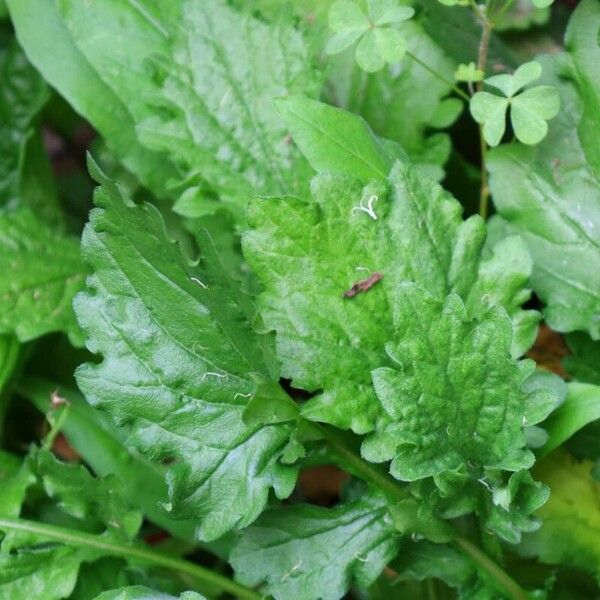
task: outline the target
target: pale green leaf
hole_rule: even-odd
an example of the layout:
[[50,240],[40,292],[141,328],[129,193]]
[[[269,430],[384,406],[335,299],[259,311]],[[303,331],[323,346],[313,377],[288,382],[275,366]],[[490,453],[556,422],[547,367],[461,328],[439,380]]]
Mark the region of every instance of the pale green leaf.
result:
[[504,74],[491,77],[484,81],[489,85],[495,87],[503,92],[506,97],[512,97],[520,90],[527,85],[540,78],[542,71],[541,65],[535,61],[521,64],[513,74]]
[[383,68],[386,62],[386,58],[382,52],[377,37],[377,30],[368,30],[362,37],[357,46],[355,56],[358,66],[367,73],[372,73],[378,71]]
[[329,14],[329,25],[332,30],[336,32],[363,31],[369,28],[369,20],[357,3],[351,0],[337,0],[331,7]]
[[28,341],[53,331],[64,331],[75,344],[82,344],[82,337],[71,306],[73,297],[82,287],[87,271],[81,260],[78,240],[62,235],[43,223],[26,208],[6,212],[0,213],[0,253],[1,259],[0,280],[0,332],[15,334],[20,341]]
[[369,17],[374,24],[378,26],[394,24],[410,19],[415,13],[414,9],[409,6],[400,6],[398,0],[368,0],[368,7]]
[[514,131],[518,140],[526,144],[537,144],[546,136],[548,129],[547,120],[553,118],[558,114],[560,106],[558,91],[553,86],[536,86],[516,96],[511,102],[510,116]]
[[491,175],[490,184],[495,205],[501,219],[494,227],[509,234],[518,233],[526,242],[533,259],[531,286],[546,305],[545,319],[552,328],[564,332],[583,329],[595,339],[600,338],[600,272],[594,267],[600,260],[598,233],[600,226],[600,156],[596,137],[600,130],[597,67],[600,56],[597,34],[600,23],[600,8],[595,1],[583,1],[574,14],[570,28],[569,46],[573,49],[570,55],[541,59],[544,66],[544,83],[558,87],[562,108],[557,117],[551,121],[547,137],[533,149],[517,144],[507,145],[490,153],[488,164]]
[[454,76],[457,81],[472,82],[470,83],[477,82],[483,80],[484,76],[484,72],[476,67],[475,62],[471,62],[467,64],[459,64],[455,72]]
[[470,105],[470,110],[473,117],[478,123],[483,124],[483,131],[486,142],[491,146],[497,146],[500,142],[504,134],[506,125],[505,123],[506,113],[509,103],[508,99],[485,92],[478,92],[471,98]]
[[253,587],[262,584],[261,591],[279,600],[336,600],[344,596],[353,582],[363,589],[374,580],[398,551],[398,535],[387,512],[386,503],[378,498],[368,497],[330,509],[301,505],[269,510],[252,526],[244,531],[240,541],[232,552],[231,562],[240,581]]
[[388,64],[396,63],[401,61],[406,51],[406,43],[403,37],[397,30],[389,28],[377,28],[374,30],[375,42],[379,53]]
[[295,468],[282,466],[278,461],[289,439],[291,425],[245,426],[241,418],[249,399],[260,389],[287,400],[273,380],[267,340],[252,333],[247,318],[236,299],[237,288],[228,279],[218,261],[209,238],[202,241],[202,262],[195,266],[188,263],[177,246],[168,240],[160,214],[150,205],[135,206],[123,198],[112,184],[105,182],[95,195],[97,204],[83,238],[84,257],[94,269],[89,292],[76,297],[76,311],[88,338],[88,349],[105,357],[101,364],[81,366],[77,374],[78,383],[89,402],[109,412],[118,422],[131,424],[128,446],[135,446],[154,461],[172,460],[167,477],[170,498],[167,507],[176,517],[198,519],[198,537],[213,540],[234,527],[242,527],[253,521],[265,507],[270,487],[282,498],[291,493],[295,480]]
[[591,475],[592,463],[588,461],[578,462],[566,453],[557,451],[544,459],[535,469],[535,475],[550,487],[550,499],[537,513],[542,522],[541,528],[534,533],[525,536],[519,548],[520,552],[528,556],[533,556],[543,563],[560,564],[583,570],[591,574],[596,578],[600,577],[600,511],[598,507],[598,495],[600,491],[600,485]]
[[333,55],[340,53],[347,49],[360,39],[363,35],[363,31],[344,31],[337,33],[331,37],[327,44],[326,49],[326,53]]
[[600,386],[576,382],[570,382],[568,386],[568,395],[564,402],[548,419],[543,425],[548,434],[548,438],[543,448],[544,454],[552,451],[569,439],[578,431],[593,421],[600,419]]

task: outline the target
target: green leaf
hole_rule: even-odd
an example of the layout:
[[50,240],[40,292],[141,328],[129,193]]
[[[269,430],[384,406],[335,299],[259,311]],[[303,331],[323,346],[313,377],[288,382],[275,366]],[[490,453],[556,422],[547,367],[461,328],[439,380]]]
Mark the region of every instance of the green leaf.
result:
[[[463,223],[459,203],[413,167],[397,163],[391,174],[389,190],[381,184],[370,184],[365,187],[355,180],[331,176],[320,176],[313,181],[313,201],[284,198],[257,200],[251,205],[248,218],[252,230],[243,239],[245,257],[264,285],[265,291],[259,298],[261,313],[267,327],[277,332],[277,354],[282,363],[282,376],[292,379],[293,386],[318,393],[303,405],[303,414],[310,419],[323,421],[364,433],[373,429],[381,408],[371,386],[371,370],[390,363],[384,349],[394,330],[392,314],[398,286],[404,281],[416,281],[440,299],[453,289],[469,301],[469,309],[478,314],[498,301],[503,301],[519,323],[524,320],[517,305],[529,296],[522,288],[526,279],[523,260],[518,258],[516,248],[506,255],[506,263],[499,256],[480,262],[486,227],[477,216]],[[383,276],[365,292],[350,298],[345,296],[355,286],[376,274]],[[489,289],[494,280],[499,283],[493,294]],[[481,281],[476,285],[480,269]],[[533,338],[530,331],[524,338]]]
[[478,123],[483,124],[483,132],[486,142],[491,146],[497,146],[500,142],[505,132],[505,118],[509,103],[508,99],[485,92],[478,92],[471,98],[470,105],[470,110],[473,117]]
[[563,452],[555,452],[539,463],[535,471],[536,476],[551,488],[550,500],[537,513],[543,524],[537,532],[525,536],[519,550],[527,556],[535,556],[543,563],[558,564],[583,570],[598,578],[600,574],[600,548],[598,535],[600,530],[600,512],[597,499],[600,492],[600,485],[591,476],[592,463],[588,461],[579,462]]
[[[124,588],[104,592],[95,598],[95,600],[176,600],[174,596],[166,594],[141,586],[132,586]],[[179,596],[179,600],[205,600],[203,596],[194,592],[185,592]]]
[[0,332],[14,334],[21,341],[28,341],[54,331],[62,331],[68,334],[73,343],[81,345],[82,337],[71,306],[74,295],[82,288],[87,272],[80,258],[79,244],[76,239],[59,234],[42,222],[26,208],[0,213],[0,253],[2,257],[2,267],[0,277]]
[[566,336],[567,344],[572,354],[563,358],[563,365],[566,370],[572,377],[581,382],[594,384],[600,386],[600,345],[597,341],[593,341],[586,333],[577,332]]
[[471,82],[471,83],[475,82],[482,81],[484,77],[484,72],[476,67],[475,63],[471,61],[470,63],[466,64],[459,64],[455,72],[454,76],[457,81]]
[[[128,445],[136,447],[155,462],[172,461],[167,477],[170,498],[167,507],[176,517],[198,520],[198,538],[213,540],[235,527],[245,527],[263,511],[271,487],[280,498],[289,495],[295,483],[296,469],[279,463],[293,426],[285,424],[246,426],[241,419],[249,400],[265,385],[274,395],[275,383],[268,338],[260,338],[252,332],[246,319],[252,317],[237,303],[237,285],[228,280],[209,239],[202,240],[202,260],[198,265],[190,264],[165,234],[164,223],[155,208],[146,204],[136,206],[122,197],[114,185],[106,181],[95,197],[98,208],[93,211],[83,237],[84,258],[92,265],[95,274],[89,279],[90,291],[75,298],[76,313],[87,335],[89,349],[104,356],[100,365],[87,364],[78,370],[77,380],[89,403],[108,411],[117,422],[131,424]],[[278,390],[282,403],[287,401],[282,390]]]
[[532,145],[538,143],[546,136],[548,129],[546,121],[553,118],[559,113],[560,103],[558,92],[553,86],[536,86],[515,97],[511,103],[511,121],[517,139],[523,143]]
[[[435,124],[435,118],[451,89],[455,64],[444,52],[436,42],[436,38],[428,36],[420,23],[411,20],[402,24],[399,30],[405,42],[406,49],[419,58],[419,62],[407,55],[396,66],[373,73],[366,73],[360,70],[349,53],[337,57],[331,68],[327,99],[330,103],[360,115],[366,120],[377,135],[398,142],[413,162],[423,165],[437,180],[443,177],[442,166],[450,156],[451,143],[447,134],[433,133],[430,127],[447,126]],[[434,71],[429,70],[422,63]]]
[[[147,150],[139,143],[135,130],[135,123],[127,107],[127,103],[122,101],[111,87],[104,82],[77,46],[60,15],[58,3],[50,0],[33,0],[25,6],[20,0],[8,0],[7,4],[18,39],[29,59],[55,89],[104,136],[111,151],[117,157],[148,186],[159,195],[165,195],[165,181],[175,173],[167,158]],[[113,52],[119,49],[120,44],[107,44]],[[106,29],[107,21],[101,25]]]
[[568,386],[568,395],[563,404],[549,417],[544,426],[548,434],[548,439],[542,450],[545,454],[557,448],[570,438],[578,431],[593,421],[600,419],[600,387],[590,384],[571,382]]
[[351,0],[337,0],[331,7],[329,13],[329,25],[332,30],[336,32],[353,31],[363,31],[369,28],[370,24],[369,20],[357,3]]
[[468,467],[481,475],[486,468],[499,468],[502,464],[515,462],[520,468],[528,468],[533,462],[533,456],[523,450],[525,443],[523,424],[525,399],[519,390],[530,369],[511,360],[509,353],[512,335],[511,323],[504,310],[497,305],[475,322],[469,319],[465,308],[458,295],[451,295],[442,303],[412,283],[402,283],[392,303],[395,335],[385,349],[396,366],[376,369],[373,373],[374,388],[389,418],[363,445],[363,454],[369,461],[380,462],[392,459],[390,471],[394,477],[408,482]]
[[502,91],[505,96],[510,98],[527,85],[540,78],[542,71],[541,65],[536,60],[522,64],[513,74],[502,74],[485,79],[485,83]]
[[21,352],[21,345],[17,339],[11,335],[0,335],[0,439],[4,434],[4,427],[5,417],[10,397],[10,390],[11,384],[20,364]]
[[[58,519],[67,520],[75,527],[88,531],[103,532],[103,539],[129,541],[136,534],[141,522],[140,514],[130,511],[121,498],[116,480],[95,480],[83,466],[60,463],[50,452],[33,448],[19,471],[3,483],[2,498],[2,517],[17,517],[28,495],[33,506],[40,497],[46,497],[42,513]],[[67,544],[48,545],[48,539],[43,535],[0,527],[5,531],[0,554],[0,595],[9,598],[31,597],[52,600],[69,597],[76,585],[80,566],[85,561],[93,561],[107,554],[107,550],[71,547]]]
[[48,91],[46,85],[28,62],[18,45],[13,41],[7,48],[0,50],[0,206],[17,202],[20,157],[25,145],[35,118],[48,99]]
[[372,179],[385,180],[396,157],[389,153],[389,146],[385,145],[373,134],[368,125],[361,117],[329,105],[301,96],[292,96],[278,99],[274,103],[300,149],[315,170],[320,173],[327,172],[352,176],[366,182]]
[[352,583],[362,588],[370,585],[398,551],[398,536],[387,512],[385,503],[374,497],[366,498],[330,509],[304,505],[272,509],[264,513],[256,523],[244,531],[240,541],[233,551],[230,559],[239,580],[253,587],[263,584],[261,591],[279,600],[293,598],[297,600],[336,600],[344,596]]
[[563,108],[558,116],[551,122],[548,135],[534,150],[514,143],[495,150],[489,155],[490,185],[495,205],[501,220],[494,225],[495,230],[521,235],[528,247],[534,262],[531,286],[546,305],[545,319],[553,329],[563,332],[585,330],[595,339],[600,338],[600,274],[593,266],[600,261],[597,232],[600,228],[599,210],[600,204],[600,154],[597,148],[597,135],[600,130],[597,73],[589,61],[600,60],[597,32],[600,25],[600,7],[593,1],[581,3],[572,18],[568,41],[572,54],[540,60],[544,66],[544,83],[558,87]]
[[[275,194],[291,191],[300,193],[304,188],[307,170],[298,160],[298,153],[286,140],[285,127],[270,102],[273,97],[300,91],[310,94],[317,91],[317,79],[302,35],[290,25],[270,25],[235,11],[220,0],[201,2],[185,0],[173,4],[181,14],[177,19],[161,19],[158,14],[162,9],[147,0],[142,3],[150,18],[134,4],[119,1],[85,4],[71,0],[61,0],[61,13],[78,46],[99,74],[116,93],[132,114],[140,140],[151,149],[168,155],[177,163],[179,172],[169,183],[174,193],[204,181],[242,218],[247,200],[255,193]],[[110,39],[124,40],[121,44],[106,44],[107,31],[111,32]],[[139,33],[132,40],[131,31]]]

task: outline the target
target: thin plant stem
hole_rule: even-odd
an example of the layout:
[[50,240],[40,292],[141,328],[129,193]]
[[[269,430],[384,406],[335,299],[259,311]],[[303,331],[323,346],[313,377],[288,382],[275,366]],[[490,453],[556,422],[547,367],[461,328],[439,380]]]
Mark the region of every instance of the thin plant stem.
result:
[[423,61],[418,57],[410,51],[406,51],[406,55],[410,58],[415,62],[421,66],[434,76],[452,88],[455,93],[461,97],[468,103],[470,99],[469,95],[460,88],[452,81],[436,70]]
[[[480,149],[481,175],[479,213],[483,219],[487,219],[489,198],[489,189],[487,169],[487,144],[484,137],[483,125],[479,124]],[[477,68],[485,73],[486,68],[489,46],[493,24],[488,20],[486,15],[477,7],[477,11],[482,23],[482,32],[478,54]],[[483,81],[477,82],[477,91],[481,91],[483,87]]]
[[43,523],[36,522],[23,519],[0,518],[0,530],[25,532],[72,546],[90,548],[134,561],[166,568],[190,576],[200,583],[208,584],[228,593],[241,600],[261,600],[263,595],[220,574],[183,559],[173,557],[139,545],[115,542],[96,535]]
[[529,600],[528,594],[521,588],[517,582],[513,579],[483,552],[474,544],[465,538],[458,536],[455,539],[456,544],[483,570],[491,577],[512,600]]

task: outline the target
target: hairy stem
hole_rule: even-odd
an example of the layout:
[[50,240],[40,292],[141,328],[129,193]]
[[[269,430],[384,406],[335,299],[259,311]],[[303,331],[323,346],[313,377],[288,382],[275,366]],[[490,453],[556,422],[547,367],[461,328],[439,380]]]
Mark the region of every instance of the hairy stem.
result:
[[410,51],[406,51],[406,55],[430,73],[441,81],[445,83],[452,88],[454,92],[467,101],[468,103],[470,99],[467,93],[457,86],[454,82],[447,78],[436,70],[431,67],[423,61]]
[[253,590],[217,573],[191,562],[178,558],[172,557],[139,545],[114,542],[100,536],[42,523],[21,519],[0,518],[0,530],[25,532],[63,543],[67,545],[94,549],[127,559],[166,568],[192,577],[200,583],[209,584],[242,600],[260,600],[264,597]]
[[[480,124],[479,129],[480,145],[481,175],[479,213],[482,218],[486,219],[488,212],[489,190],[486,159],[487,159],[487,145],[483,133],[483,125]],[[478,14],[482,22],[482,32],[478,54],[477,68],[485,73],[489,48],[490,39],[493,25],[482,11],[478,9]],[[481,91],[483,87],[483,80],[477,83],[477,90]]]

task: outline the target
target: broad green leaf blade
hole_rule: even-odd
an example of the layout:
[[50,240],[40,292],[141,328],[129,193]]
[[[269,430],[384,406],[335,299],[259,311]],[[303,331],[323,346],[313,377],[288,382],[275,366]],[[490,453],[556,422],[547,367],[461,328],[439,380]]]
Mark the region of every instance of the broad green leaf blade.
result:
[[355,177],[366,183],[371,179],[381,180],[386,178],[396,157],[390,156],[387,149],[373,133],[366,122],[359,116],[324,103],[301,96],[292,96],[284,98],[278,98],[275,102],[277,109],[291,133],[294,140],[313,168],[319,173],[327,172]]
[[13,41],[7,48],[0,50],[0,206],[18,203],[18,197],[20,160],[36,117],[48,98],[48,90],[42,79],[28,62],[19,46]]
[[[478,216],[463,223],[459,203],[415,168],[398,163],[390,175],[390,190],[380,184],[363,187],[356,180],[322,175],[313,181],[313,201],[285,198],[258,200],[251,205],[248,221],[253,229],[244,236],[245,257],[266,288],[259,300],[261,312],[267,328],[277,331],[277,354],[282,363],[282,376],[292,379],[293,386],[319,393],[302,406],[306,417],[364,433],[372,429],[381,409],[371,386],[370,370],[389,364],[384,349],[393,332],[392,311],[398,285],[404,281],[416,281],[440,299],[453,289],[466,299],[471,293],[470,308],[477,312],[500,300],[512,311],[527,296],[518,283],[524,284],[523,261],[514,255],[504,263],[479,264],[486,230]],[[366,282],[366,291],[354,295],[353,286]],[[493,279],[499,283],[492,297],[488,291]],[[502,277],[494,277],[493,270],[504,268]],[[480,268],[483,282],[474,288]],[[508,302],[513,292],[518,300]]]
[[15,334],[20,341],[29,341],[50,332],[62,331],[68,334],[72,342],[78,345],[82,344],[82,336],[72,309],[72,301],[75,294],[82,288],[87,272],[81,260],[78,240],[59,234],[39,220],[30,210],[24,208],[13,211],[6,211],[0,214],[0,254],[1,258],[0,281],[0,332]]
[[159,195],[166,195],[165,182],[176,173],[167,158],[150,151],[140,145],[135,130],[135,123],[126,105],[104,82],[79,50],[60,16],[57,3],[52,0],[33,0],[25,4],[17,0],[8,0],[7,4],[18,39],[29,59],[49,83],[63,95],[74,109],[90,121],[105,138],[110,149],[140,180]]
[[373,378],[375,390],[390,420],[363,444],[363,454],[369,461],[380,462],[392,459],[390,472],[398,479],[411,481],[469,467],[479,473],[508,461],[516,454],[522,455],[520,468],[527,468],[533,461],[533,457],[523,453],[525,438],[523,432],[524,398],[519,389],[528,372],[509,357],[513,326],[503,308],[495,307],[475,321],[469,319],[465,307],[458,296],[452,294],[442,303],[411,282],[398,287],[393,306],[395,334],[386,349],[396,367],[374,369]]
[[600,574],[600,547],[598,533],[600,529],[600,511],[598,507],[598,495],[600,491],[600,485],[591,475],[592,463],[588,461],[578,462],[566,453],[557,451],[544,459],[536,468],[535,475],[551,488],[550,500],[537,512],[543,524],[537,532],[525,536],[518,550],[525,555],[535,557],[543,563],[558,564],[583,570],[598,578]]
[[600,229],[600,156],[597,149],[597,137],[600,130],[597,86],[599,77],[589,61],[600,60],[597,32],[600,25],[600,6],[591,0],[582,2],[574,14],[570,28],[569,45],[575,49],[571,55],[539,59],[544,67],[543,83],[558,87],[563,109],[550,123],[548,136],[534,148],[527,148],[519,144],[509,144],[494,151],[489,155],[490,184],[495,205],[502,220],[494,226],[500,230],[503,223],[508,234],[518,233],[527,244],[534,262],[531,286],[546,305],[545,319],[552,328],[562,332],[585,330],[595,339],[600,338],[600,272],[594,267],[600,260],[598,233]]
[[150,205],[135,206],[121,197],[115,186],[106,181],[96,193],[96,205],[83,237],[84,258],[92,265],[95,274],[89,279],[90,291],[77,297],[75,303],[77,315],[88,337],[88,349],[105,357],[99,365],[85,365],[77,371],[78,383],[90,403],[109,412],[116,421],[131,423],[128,446],[135,446],[154,461],[172,460],[167,477],[170,497],[167,507],[176,517],[198,519],[198,537],[213,540],[235,527],[243,527],[253,521],[263,510],[271,487],[280,498],[289,495],[295,482],[295,469],[278,463],[291,431],[291,424],[246,427],[241,418],[248,401],[262,388],[286,402],[286,395],[271,380],[268,340],[254,335],[236,298],[237,288],[227,280],[208,239],[202,245],[203,256],[200,265],[189,264],[178,247],[167,238],[160,214]]
[[575,382],[570,382],[568,386],[568,395],[564,402],[548,419],[543,425],[548,434],[548,439],[541,452],[546,454],[557,448],[570,438],[574,434],[585,426],[594,421],[600,419],[600,386]]
[[279,600],[336,600],[344,596],[353,582],[361,588],[369,586],[398,551],[398,535],[387,512],[385,503],[376,498],[369,497],[330,509],[304,505],[276,508],[265,512],[255,524],[243,532],[240,541],[233,551],[230,559],[239,580],[253,587],[263,584],[261,591]]
[[[143,586],[132,586],[115,590],[107,591],[97,596],[95,600],[177,600],[174,596],[153,590]],[[205,600],[204,596],[194,592],[185,592],[179,596],[179,600]]]
[[[220,0],[195,1],[184,0],[174,3],[182,15],[172,22],[168,19],[148,19],[146,13],[153,15],[159,10],[154,2],[144,1],[141,6],[119,0],[99,4],[62,0],[61,6],[66,25],[83,54],[132,114],[139,138],[151,149],[167,154],[177,163],[179,172],[169,183],[175,192],[204,181],[242,218],[247,200],[256,193],[271,194],[289,192],[301,193],[305,187],[307,170],[296,149],[286,142],[286,129],[271,102],[271,98],[297,91],[311,93],[317,89],[315,73],[303,36],[291,24],[271,25],[235,11]],[[111,32],[112,43],[106,43],[107,31]],[[206,201],[199,195],[197,202],[201,204]]]
[[594,384],[600,386],[600,344],[596,341],[591,340],[587,334],[579,332],[570,334],[565,337],[571,354],[563,359],[563,365],[566,370],[572,377],[581,382]]

